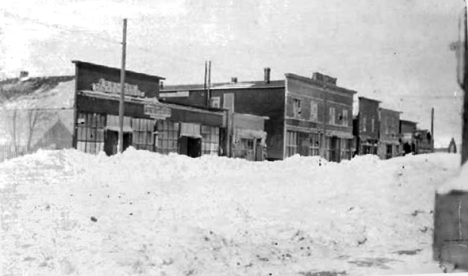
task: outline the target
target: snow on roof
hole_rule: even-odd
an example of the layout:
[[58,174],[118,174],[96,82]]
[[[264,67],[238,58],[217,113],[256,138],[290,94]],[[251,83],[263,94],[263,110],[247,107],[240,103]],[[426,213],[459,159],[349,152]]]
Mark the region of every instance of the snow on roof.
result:
[[30,78],[24,81],[18,80],[14,82],[0,82],[0,108],[7,109],[27,109],[34,108],[57,109],[61,109],[72,108],[74,103],[75,83],[74,76],[56,76],[54,77],[50,77]]

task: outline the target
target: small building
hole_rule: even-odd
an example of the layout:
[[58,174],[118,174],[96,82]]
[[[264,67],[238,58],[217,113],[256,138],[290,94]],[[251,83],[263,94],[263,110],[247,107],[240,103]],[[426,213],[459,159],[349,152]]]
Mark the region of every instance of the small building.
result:
[[399,132],[400,116],[401,112],[383,108],[379,108],[380,116],[380,128],[379,135],[378,152],[378,156],[382,159],[389,159],[396,156],[400,156],[400,130]]
[[354,134],[356,138],[356,153],[359,155],[373,154],[377,155],[378,151],[379,138],[380,126],[380,122],[379,118],[380,114],[379,109],[380,101],[364,97],[359,97],[359,109],[358,113],[354,121]]
[[415,134],[414,133],[414,138],[416,145],[416,151],[414,151],[418,154],[423,154],[432,153],[433,151],[433,143],[432,136],[429,130],[416,129]]
[[338,162],[343,159],[350,159],[353,151],[352,120],[351,114],[352,110],[353,97],[356,92],[336,85],[336,79],[319,73],[314,73],[312,77],[305,77],[289,73],[285,75],[285,80],[270,80],[270,68],[264,68],[264,81],[252,81],[238,82],[236,78],[232,78],[231,82],[214,84],[207,88],[203,84],[193,85],[182,85],[168,86],[162,90],[160,96],[165,102],[182,103],[198,106],[204,106],[209,102],[212,106],[223,107],[233,113],[248,114],[269,118],[265,123],[267,155],[267,160],[281,160],[296,154],[304,156],[323,156],[329,160]]
[[266,140],[267,134],[264,130],[265,121],[269,118],[246,114],[233,113],[232,122],[232,130],[229,132],[233,134],[230,143],[230,149],[227,150],[233,154],[229,155],[236,158],[243,158],[252,161],[264,161],[266,158]]
[[400,132],[401,138],[400,142],[402,146],[403,154],[416,154],[416,144],[415,135],[417,128],[417,122],[415,122],[407,120],[400,120]]
[[[15,131],[10,131],[12,140],[25,142],[28,147],[28,152],[41,148],[74,148],[89,153],[97,153],[103,151],[109,155],[117,153],[118,149],[120,85],[120,69],[79,61],[74,61],[76,76],[33,78],[4,83],[1,88],[12,90],[14,95],[2,101],[1,116],[9,116],[5,127],[16,126]],[[171,152],[196,157],[207,154],[219,155],[227,145],[223,135],[226,131],[226,111],[218,108],[196,107],[170,103],[162,103],[158,100],[160,83],[165,78],[126,70],[124,90],[123,148],[132,147],[166,154]],[[42,126],[33,132],[28,131],[33,123]],[[20,128],[18,121],[25,118],[32,118]],[[3,97],[9,93],[2,93]]]

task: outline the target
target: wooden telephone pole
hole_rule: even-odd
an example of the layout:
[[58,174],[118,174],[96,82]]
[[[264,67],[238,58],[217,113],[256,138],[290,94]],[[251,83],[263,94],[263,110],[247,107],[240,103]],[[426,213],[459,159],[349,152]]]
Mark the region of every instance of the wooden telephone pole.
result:
[[125,76],[126,54],[126,45],[127,23],[127,19],[123,19],[123,31],[122,54],[122,59],[121,74],[120,83],[121,89],[120,93],[119,114],[119,125],[118,146],[118,150],[121,154],[123,151],[123,136],[124,114],[124,92]]

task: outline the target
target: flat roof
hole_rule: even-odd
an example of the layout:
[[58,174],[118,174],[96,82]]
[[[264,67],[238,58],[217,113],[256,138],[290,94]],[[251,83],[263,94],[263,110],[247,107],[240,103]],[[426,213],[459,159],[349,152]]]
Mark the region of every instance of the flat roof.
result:
[[357,93],[357,91],[345,88],[334,84],[321,81],[314,80],[314,79],[302,76],[292,73],[286,73],[285,76],[291,78],[292,78],[303,81],[319,86],[325,86],[333,88],[342,92],[345,92],[353,94],[353,95]]
[[365,97],[361,96],[359,96],[358,99],[361,100],[362,99],[375,102],[380,103],[381,103],[381,101]]
[[[93,67],[97,67],[105,69],[114,70],[122,70],[119,68],[106,66],[104,65],[95,64],[93,63],[76,60],[72,60],[72,64],[73,63],[77,65],[83,65]],[[165,80],[165,78],[160,76],[155,75],[151,75],[143,73],[141,73],[129,70],[125,70],[126,73],[128,73],[139,76],[149,78],[155,78],[159,80]]]

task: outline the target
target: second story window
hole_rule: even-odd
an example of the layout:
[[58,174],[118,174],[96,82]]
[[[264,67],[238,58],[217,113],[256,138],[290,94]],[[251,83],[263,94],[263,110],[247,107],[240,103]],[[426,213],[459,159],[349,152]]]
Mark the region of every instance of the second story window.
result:
[[294,99],[293,102],[293,109],[294,117],[299,118],[301,117],[302,110],[301,109],[301,100],[297,99]]
[[371,120],[371,131],[374,132],[375,132],[375,120],[373,117]]
[[312,101],[311,100],[310,117],[310,121],[317,122],[318,120],[318,104],[316,102]]
[[342,125],[345,126],[349,126],[348,111],[347,109],[344,109],[342,115]]
[[335,109],[334,107],[330,107],[329,110],[329,124],[335,125],[333,124],[337,123],[335,121]]
[[367,131],[366,125],[367,123],[366,117],[364,115],[362,118],[362,131],[365,132]]

